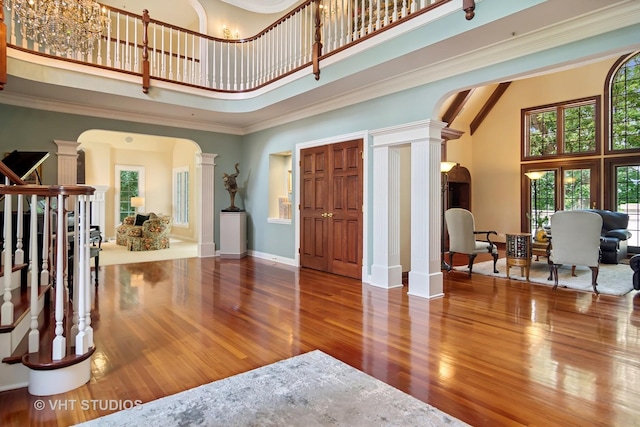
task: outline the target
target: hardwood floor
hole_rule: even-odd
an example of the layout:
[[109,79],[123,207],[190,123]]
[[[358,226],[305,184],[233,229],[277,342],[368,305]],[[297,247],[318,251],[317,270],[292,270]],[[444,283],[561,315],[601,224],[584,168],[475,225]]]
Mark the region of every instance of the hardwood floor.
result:
[[[191,259],[102,267],[93,320],[96,346],[91,383],[71,392],[42,398],[30,396],[25,389],[0,393],[0,426],[66,426],[108,414],[137,400],[146,402],[315,349],[321,350],[474,426],[536,425],[541,426],[631,426],[640,424],[640,298],[634,291],[623,297],[602,296],[523,283],[456,272],[445,274],[445,298],[430,300],[407,296],[406,288],[382,290],[356,280],[305,269],[300,270],[250,258],[241,260]],[[43,410],[36,409],[39,398],[46,404]]]

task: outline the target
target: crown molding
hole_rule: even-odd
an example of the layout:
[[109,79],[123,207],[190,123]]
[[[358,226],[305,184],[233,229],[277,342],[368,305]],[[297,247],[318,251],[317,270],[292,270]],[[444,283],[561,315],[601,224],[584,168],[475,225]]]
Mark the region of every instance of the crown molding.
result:
[[10,94],[3,94],[0,97],[0,103],[21,107],[43,110],[62,113],[95,117],[132,122],[165,126],[213,132],[236,135],[243,135],[244,133],[241,127],[228,126],[212,123],[205,121],[177,119],[171,116],[152,115],[130,111],[108,109],[67,102],[48,100],[27,95],[22,95],[18,96]]

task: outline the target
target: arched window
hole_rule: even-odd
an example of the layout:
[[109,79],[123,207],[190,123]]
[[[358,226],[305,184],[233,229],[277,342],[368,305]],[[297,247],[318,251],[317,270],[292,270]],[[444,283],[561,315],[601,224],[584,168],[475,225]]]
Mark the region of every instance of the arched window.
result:
[[636,53],[619,61],[613,68],[607,83],[609,87],[608,91],[610,106],[608,113],[610,122],[609,131],[609,147],[610,151],[618,152],[624,150],[640,150],[640,53]]
[[628,229],[633,235],[628,243],[631,250],[636,251],[640,250],[640,53],[636,52],[619,59],[611,69],[607,77],[605,88],[606,123],[605,128],[607,133],[605,154],[617,154],[626,156],[605,156],[605,205],[609,210],[627,212],[630,218]]

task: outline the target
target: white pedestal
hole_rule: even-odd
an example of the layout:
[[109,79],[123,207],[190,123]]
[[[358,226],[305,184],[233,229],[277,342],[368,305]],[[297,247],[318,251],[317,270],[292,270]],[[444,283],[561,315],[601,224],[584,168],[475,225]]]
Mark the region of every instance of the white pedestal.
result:
[[247,255],[246,232],[246,212],[220,212],[220,254],[221,258],[242,258]]

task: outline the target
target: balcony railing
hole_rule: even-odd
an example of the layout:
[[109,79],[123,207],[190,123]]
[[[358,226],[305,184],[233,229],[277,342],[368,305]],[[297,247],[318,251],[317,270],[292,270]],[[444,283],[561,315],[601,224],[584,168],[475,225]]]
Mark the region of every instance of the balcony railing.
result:
[[[220,92],[243,92],[255,90],[302,69],[309,68],[319,78],[321,60],[379,32],[447,3],[453,0],[308,0],[253,37],[238,39],[224,39],[201,34],[152,19],[146,10],[140,15],[113,8],[107,8],[108,25],[99,42],[86,53],[51,51],[48,46],[38,44],[30,38],[23,23],[16,19],[15,12],[5,7],[6,25],[0,20],[0,44],[7,43],[9,47],[44,55],[141,76],[143,89],[147,92],[151,79],[177,83]],[[6,81],[6,54],[0,45],[0,90]],[[463,0],[463,7],[470,20],[475,6],[474,0]]]

